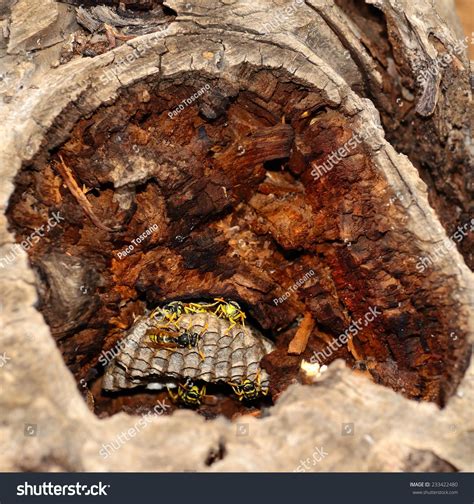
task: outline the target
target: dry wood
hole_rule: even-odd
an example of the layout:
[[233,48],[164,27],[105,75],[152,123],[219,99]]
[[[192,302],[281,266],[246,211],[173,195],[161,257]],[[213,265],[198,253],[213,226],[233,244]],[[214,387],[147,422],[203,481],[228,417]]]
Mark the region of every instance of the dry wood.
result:
[[306,349],[309,338],[314,328],[315,324],[315,320],[314,320],[311,312],[306,312],[296,333],[295,334],[288,347],[288,354],[293,355],[299,355],[303,353]]
[[[74,388],[77,382],[87,385],[97,414],[138,413],[153,406],[159,396],[143,393],[113,399],[102,394],[99,359],[120,337],[117,327],[131,327],[134,313],[171,299],[227,297],[244,305],[249,317],[275,341],[275,349],[262,360],[276,404],[257,424],[261,438],[269,441],[245,447],[245,456],[231,455],[212,466],[224,470],[290,470],[321,434],[339,455],[328,462],[328,470],[410,470],[425,464],[432,468],[469,470],[473,466],[467,450],[473,415],[465,415],[473,398],[465,374],[472,354],[472,275],[455,247],[424,270],[416,264],[469,219],[469,64],[463,51],[458,54],[440,73],[418,80],[460,40],[430,0],[368,2],[307,0],[282,22],[275,17],[275,4],[266,0],[242,2],[237,10],[233,2],[167,0],[166,7],[132,13],[108,1],[107,11],[86,1],[79,17],[90,30],[77,29],[75,8],[50,0],[40,5],[32,0],[7,1],[0,9],[0,57],[7,68],[1,84],[0,204],[7,215],[0,224],[1,257],[10,253],[15,240],[25,241],[53,209],[65,216],[65,221],[28,252],[31,263],[18,259],[8,266],[0,278],[2,350],[13,357],[0,375],[6,439],[18,444],[0,454],[3,466],[43,471],[71,468],[72,470],[202,467],[209,449],[217,445],[222,434],[233,454],[244,451],[227,424],[176,415],[125,448],[122,456],[105,461],[95,454],[115,426],[120,430],[135,421],[124,415],[97,423]],[[349,345],[336,346],[325,363],[341,357],[350,368],[342,371],[331,364],[328,378],[312,387],[295,386],[301,360],[323,352],[371,308],[379,308],[382,314],[353,334]],[[18,437],[18,419],[28,403],[30,416],[52,431],[46,442],[32,448],[27,463]],[[319,331],[311,334],[301,355],[287,355],[297,318],[309,312]],[[362,138],[327,174],[315,179],[311,167],[323,164],[352,138]],[[209,418],[253,411],[243,406],[238,410],[220,393],[206,411]],[[340,436],[340,418],[351,412],[358,432],[368,433],[348,441]],[[283,446],[288,424],[301,450],[268,453],[261,446]],[[311,269],[313,276],[282,304],[273,303],[291,284]],[[181,454],[172,436],[189,428],[191,421],[196,436]],[[134,40],[117,40],[111,49],[101,28],[104,22]],[[349,371],[355,362],[370,361],[370,377],[385,388]],[[473,232],[456,244],[469,262]],[[68,188],[59,187],[52,167],[63,156],[70,168],[56,164]],[[103,224],[102,210],[120,223],[120,234]],[[94,209],[79,185],[94,187]],[[206,91],[190,104],[186,101],[206,85]],[[445,410],[406,399],[433,401]],[[137,241],[155,223],[156,232]],[[314,423],[314,411],[325,413]]]
[[110,232],[116,231],[119,229],[113,229],[103,224],[95,214],[92,207],[83,190],[79,186],[75,180],[71,170],[65,163],[61,155],[59,155],[60,163],[55,165],[56,168],[74,197],[91,220],[99,229]]

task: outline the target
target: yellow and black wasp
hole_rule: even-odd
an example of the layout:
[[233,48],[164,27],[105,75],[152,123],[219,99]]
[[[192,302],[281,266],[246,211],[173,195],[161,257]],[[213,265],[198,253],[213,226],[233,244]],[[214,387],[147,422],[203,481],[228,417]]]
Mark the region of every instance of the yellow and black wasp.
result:
[[173,402],[183,404],[187,406],[194,407],[198,407],[201,403],[202,399],[206,394],[206,385],[199,386],[194,384],[190,379],[187,379],[184,384],[179,382],[178,389],[177,393],[173,393],[171,389],[168,386],[168,393],[171,398]]
[[173,324],[178,327],[177,323],[182,315],[186,314],[205,313],[209,312],[208,307],[211,306],[207,303],[198,303],[190,302],[186,303],[181,301],[173,301],[161,307],[157,307],[150,315],[150,318],[158,319],[160,321],[166,321],[168,325]]
[[180,301],[173,301],[168,303],[162,307],[158,307],[150,314],[150,318],[157,319],[160,321],[167,321],[167,327],[171,324],[177,326],[177,322],[181,316],[185,313],[185,305]]
[[228,301],[222,298],[214,298],[214,302],[209,303],[205,302],[191,302],[173,301],[161,307],[156,308],[149,317],[167,321],[170,323],[176,323],[182,315],[186,314],[205,313],[211,313],[221,318],[227,319],[230,323],[229,330],[237,324],[245,326],[245,322],[246,316],[239,304],[235,301]]
[[214,312],[218,317],[223,318],[229,320],[230,324],[226,332],[229,332],[235,325],[239,324],[245,328],[245,322],[246,316],[238,303],[234,301],[226,301],[221,298],[216,298],[215,300],[217,303],[217,307]]
[[258,399],[261,396],[267,395],[269,390],[268,387],[263,388],[261,385],[260,372],[258,372],[255,381],[245,378],[242,382],[238,383],[229,382],[235,394],[236,394],[240,401],[244,400],[251,401]]
[[166,328],[157,327],[149,330],[147,334],[152,342],[165,348],[171,350],[178,348],[195,348],[203,361],[205,357],[199,348],[199,344],[202,338],[202,335],[194,332],[185,331],[181,333],[177,331],[171,331]]
[[215,298],[213,303],[208,303],[203,302],[199,303],[187,303],[185,306],[186,313],[211,313],[220,318],[228,320],[230,324],[226,331],[227,334],[235,325],[239,324],[245,327],[245,322],[246,316],[238,303],[234,301],[227,301],[222,298]]

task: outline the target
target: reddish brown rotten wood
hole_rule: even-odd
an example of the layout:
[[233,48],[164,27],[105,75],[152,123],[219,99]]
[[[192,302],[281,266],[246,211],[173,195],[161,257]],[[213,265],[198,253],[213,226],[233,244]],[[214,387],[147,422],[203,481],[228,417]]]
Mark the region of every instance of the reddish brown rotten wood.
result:
[[288,354],[293,355],[298,355],[302,354],[305,350],[308,342],[308,340],[315,325],[315,322],[311,313],[312,312],[306,312],[302,321],[288,347]]
[[74,178],[70,169],[65,163],[62,156],[59,154],[60,163],[56,164],[55,166],[57,170],[61,175],[65,183],[77,201],[96,226],[104,231],[113,232],[114,230],[103,224],[95,214],[90,203],[85,195],[84,191],[80,189]]

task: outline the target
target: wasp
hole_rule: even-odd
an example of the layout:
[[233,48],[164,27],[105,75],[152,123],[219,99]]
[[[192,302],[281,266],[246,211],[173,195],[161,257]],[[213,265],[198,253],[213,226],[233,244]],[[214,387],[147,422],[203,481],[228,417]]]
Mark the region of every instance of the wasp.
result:
[[235,325],[239,324],[245,327],[245,322],[246,316],[238,303],[234,301],[227,301],[222,298],[215,298],[213,303],[191,303],[187,304],[187,308],[191,311],[187,313],[212,313],[220,318],[228,320],[230,324],[226,331],[227,334]]
[[251,401],[256,400],[259,396],[263,396],[267,395],[269,390],[268,387],[264,388],[261,386],[260,375],[260,371],[257,374],[256,380],[254,381],[247,378],[242,381],[238,383],[229,382],[235,394],[236,394],[240,401],[244,400]]
[[198,347],[200,341],[202,337],[202,332],[201,334],[186,331],[182,333],[175,331],[169,331],[164,328],[150,329],[148,333],[150,340],[154,343],[162,346],[167,349],[171,350],[177,348],[197,348],[199,354],[202,360],[205,360],[205,356]]
[[370,368],[374,366],[373,363],[376,360],[372,357],[370,355],[367,359],[363,360],[357,360],[355,361],[353,366],[352,367],[353,370],[366,371]]
[[229,332],[235,325],[239,324],[243,327],[245,327],[245,322],[246,316],[237,302],[233,301],[226,301],[220,297],[215,300],[219,303],[214,313],[219,317],[229,320],[230,324],[226,332]]
[[200,340],[202,336],[199,334],[192,332],[185,332],[181,334],[175,339],[175,340],[178,346],[182,348],[188,348],[197,347]]
[[168,303],[162,307],[158,307],[151,313],[150,317],[163,321],[168,321],[168,325],[173,324],[177,327],[177,323],[182,315],[187,314],[204,313],[208,312],[208,308],[210,305],[206,303],[185,303],[181,301],[173,301]]
[[162,346],[169,345],[170,347],[191,348],[196,347],[202,335],[192,332],[192,333],[184,331],[186,332],[181,333],[174,331],[168,331],[162,327],[157,334],[155,329],[148,330],[148,334],[151,341],[157,344],[164,345]]
[[209,307],[214,306],[214,304],[211,304],[203,302],[193,303],[195,302],[184,303],[184,309],[185,313],[193,314],[200,313],[208,313],[209,311]]
[[168,386],[168,393],[171,398],[175,403],[180,403],[192,407],[196,407],[200,405],[203,397],[206,395],[206,385],[204,385],[200,388],[199,386],[194,384],[189,378],[184,384],[180,383],[178,385],[178,389],[177,393],[173,393],[171,389]]
[[157,307],[150,315],[150,319],[151,318],[159,319],[161,321],[168,320],[168,325],[173,324],[176,326],[179,319],[185,312],[185,305],[180,301],[173,301],[161,307]]

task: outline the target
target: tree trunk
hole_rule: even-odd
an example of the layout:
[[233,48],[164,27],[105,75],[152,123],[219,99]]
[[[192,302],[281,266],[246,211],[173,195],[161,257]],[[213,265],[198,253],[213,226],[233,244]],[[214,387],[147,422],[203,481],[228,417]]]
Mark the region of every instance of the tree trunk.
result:
[[[167,396],[149,392],[108,396],[101,391],[101,354],[114,348],[136,316],[155,305],[177,299],[194,300],[222,297],[239,301],[252,324],[275,342],[276,349],[261,362],[270,377],[271,398],[278,403],[254,430],[264,433],[265,424],[283,430],[288,406],[299,406],[291,423],[303,444],[305,425],[313,425],[311,411],[326,411],[313,434],[334,430],[342,408],[372,441],[367,465],[358,466],[357,450],[342,456],[348,445],[335,439],[333,449],[338,455],[325,470],[416,470],[412,460],[419,460],[424,470],[468,470],[471,462],[463,447],[473,420],[464,416],[474,391],[460,384],[470,361],[472,340],[472,274],[470,270],[474,221],[469,215],[471,89],[469,64],[458,29],[444,22],[429,0],[365,2],[354,0],[243,1],[236,3],[210,1],[106,2],[101,6],[19,0],[7,2],[0,11],[3,112],[1,158],[3,219],[1,225],[2,345],[11,359],[0,378],[11,391],[3,397],[7,429],[18,429],[14,410],[29,404],[30,423],[67,428],[78,415],[79,426],[65,455],[65,440],[53,433],[48,444],[36,447],[26,469],[147,469],[133,458],[103,461],[96,452],[108,430],[134,423],[133,418],[115,417],[100,425],[84,406],[56,346],[95,414],[106,416],[119,411],[137,414]],[[221,436],[241,453],[213,464],[222,470],[293,470],[284,452],[265,458],[263,444],[244,452],[225,427],[201,423],[202,437],[188,463],[199,470]],[[336,363],[330,365],[328,378],[309,388],[299,384],[302,360],[328,364],[341,357],[351,369],[363,369],[365,379]],[[260,414],[260,409],[220,395],[216,403],[199,410],[206,417]],[[185,461],[170,444],[167,455],[152,467],[166,470],[170,457],[183,470]],[[392,460],[392,437],[404,432],[406,450]],[[184,417],[156,420],[153,432],[184,423]],[[2,455],[6,468],[19,468],[21,459],[9,452]],[[444,408],[457,389],[459,393],[442,412],[430,405],[415,406],[412,399],[431,401]],[[389,433],[368,427],[373,417],[393,426]],[[152,453],[143,436],[134,446]],[[436,420],[447,428],[445,445]],[[303,318],[309,334],[296,333]],[[426,427],[418,444],[416,423]],[[364,409],[353,385],[367,398]],[[81,446],[87,431],[91,445]]]

